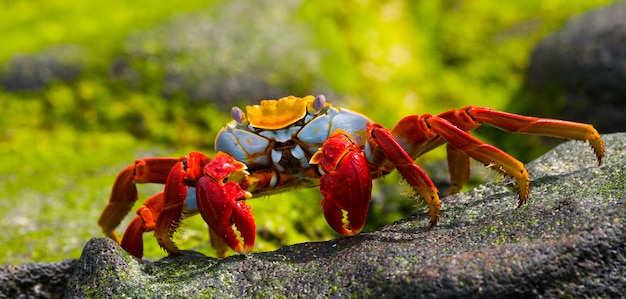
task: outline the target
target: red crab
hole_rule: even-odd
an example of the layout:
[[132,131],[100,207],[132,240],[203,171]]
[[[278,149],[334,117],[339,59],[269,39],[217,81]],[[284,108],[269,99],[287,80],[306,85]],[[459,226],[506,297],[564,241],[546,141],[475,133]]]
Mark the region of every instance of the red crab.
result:
[[[126,250],[139,259],[143,253],[142,233],[153,231],[159,245],[172,255],[180,252],[171,238],[183,218],[199,213],[210,228],[212,243],[221,258],[226,255],[227,246],[238,252],[249,252],[255,244],[255,225],[251,208],[246,203],[247,199],[297,188],[318,186],[323,196],[322,209],[328,224],[344,237],[357,234],[363,229],[371,196],[372,180],[383,176],[396,169],[428,204],[431,228],[438,223],[441,205],[437,189],[423,170],[413,162],[415,158],[446,143],[452,185],[451,193],[456,193],[469,179],[470,157],[516,180],[520,206],[528,199],[529,179],[523,164],[503,151],[472,137],[468,132],[485,123],[510,132],[533,134],[588,141],[592,147],[600,165],[604,152],[603,140],[592,125],[560,120],[522,116],[485,108],[471,106],[437,115],[411,115],[401,119],[391,131],[362,115],[346,109],[333,107],[321,96],[291,97],[274,100],[264,100],[258,105],[246,106],[246,113],[235,106],[232,110],[233,120],[218,133],[215,144],[216,156],[212,158],[197,152],[178,158],[148,158],[137,160],[120,173],[113,187],[111,197],[98,222],[105,234],[118,242]],[[135,185],[141,183],[165,183],[165,190],[146,200],[120,240],[114,231],[139,197]]]

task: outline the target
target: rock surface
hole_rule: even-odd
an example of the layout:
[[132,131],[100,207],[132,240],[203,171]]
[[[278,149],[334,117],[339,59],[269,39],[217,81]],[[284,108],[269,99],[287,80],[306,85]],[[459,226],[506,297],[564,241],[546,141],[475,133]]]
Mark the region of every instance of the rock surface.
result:
[[[232,0],[212,6],[208,9],[181,15],[159,26],[133,33],[126,39],[121,55],[111,67],[112,78],[121,80],[136,88],[161,90],[161,94],[167,98],[183,94],[193,102],[210,101],[226,111],[243,99],[258,99],[277,98],[290,94],[309,94],[313,90],[331,94],[320,68],[319,50],[313,45],[314,34],[297,16],[301,5],[301,0],[277,1]],[[259,21],[260,17],[271,22]],[[251,18],[251,10],[257,17]]]
[[220,261],[188,250],[181,257],[170,257],[156,261],[136,260],[123,251],[112,241],[102,238],[92,239],[86,246],[66,289],[66,297],[209,297],[228,298],[251,297],[399,297],[476,298],[513,296],[518,297],[618,297],[626,293],[626,149],[626,133],[603,135],[608,148],[602,166],[598,167],[591,149],[583,142],[566,142],[527,166],[532,182],[529,202],[516,210],[517,197],[504,181],[489,183],[470,191],[443,199],[442,219],[437,227],[428,232],[426,211],[418,210],[402,220],[374,232],[367,232],[354,237],[316,243],[307,243],[284,247],[277,251],[233,256]]
[[[565,119],[594,124],[599,131],[604,133],[625,131],[626,127],[626,78],[626,2],[620,2],[587,13],[572,20],[560,30],[542,40],[532,53],[526,76],[526,86],[530,94],[523,102],[515,101],[511,104],[513,111],[524,114]],[[518,109],[519,104],[525,106],[522,110]]]
[[38,91],[48,87],[55,82],[72,82],[78,79],[85,66],[85,61],[87,58],[86,50],[79,46],[69,44],[65,45],[53,46],[45,49],[39,53],[33,54],[16,54],[11,57],[6,65],[0,66],[0,83],[3,89],[10,92],[27,91]]
[[18,265],[10,265],[0,266],[0,298],[61,298],[65,290],[65,287],[74,270],[77,260],[73,259],[69,259],[61,262],[49,263],[37,263]]

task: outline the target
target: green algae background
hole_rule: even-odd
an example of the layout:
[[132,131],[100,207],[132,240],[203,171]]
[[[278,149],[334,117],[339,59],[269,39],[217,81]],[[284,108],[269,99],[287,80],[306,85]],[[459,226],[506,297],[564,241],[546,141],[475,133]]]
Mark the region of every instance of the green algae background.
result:
[[[151,156],[181,156],[194,149],[211,153],[216,132],[230,119],[229,106],[253,104],[277,91],[297,95],[325,93],[330,102],[363,113],[390,127],[404,115],[440,112],[469,105],[481,105],[503,110],[519,91],[532,47],[543,37],[561,27],[569,18],[611,1],[532,1],[505,3],[498,1],[317,1],[255,2],[255,9],[246,9],[253,1],[189,1],[173,4],[136,1],[129,3],[121,1],[49,1],[45,3],[14,1],[0,9],[0,30],[3,40],[0,54],[0,178],[0,264],[54,261],[79,257],[85,241],[102,234],[96,221],[107,200],[116,173],[137,158]],[[287,244],[339,237],[325,224],[319,204],[321,197],[313,188],[251,200],[258,226],[258,251],[272,250]],[[367,231],[396,220],[417,206],[394,174],[376,184]],[[180,42],[186,51],[178,52],[180,45],[167,41],[167,31],[197,19],[212,19],[213,33],[228,32],[236,43],[193,50],[194,40]],[[198,96],[196,88],[208,83],[192,80],[197,72],[217,80],[230,76],[256,84],[229,98]],[[40,63],[57,62],[69,77],[57,76],[34,87],[18,89],[10,86],[17,68],[23,71],[17,78],[29,75],[23,63]],[[204,223],[197,217],[186,222],[176,236],[179,247],[212,255]],[[528,141],[527,137],[500,135],[504,140],[480,132],[476,135],[527,162],[547,149],[539,148],[532,152],[517,152],[511,144]],[[146,257],[153,259],[165,256],[149,233],[145,235]],[[444,158],[442,150],[418,159],[425,164]],[[140,186],[141,200],[158,191],[160,186]],[[192,78],[172,88],[178,78]],[[212,57],[207,49],[217,51]]]

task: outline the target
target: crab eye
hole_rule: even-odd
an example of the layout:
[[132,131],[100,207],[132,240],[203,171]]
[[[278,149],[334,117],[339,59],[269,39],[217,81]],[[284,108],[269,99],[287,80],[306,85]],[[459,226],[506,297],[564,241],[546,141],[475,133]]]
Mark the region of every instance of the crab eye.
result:
[[326,101],[325,96],[321,94],[317,96],[316,96],[313,102],[309,102],[307,106],[307,113],[310,115],[316,115],[325,107]]
[[231,115],[232,117],[237,123],[242,124],[243,121],[246,120],[245,114],[244,113],[240,108],[235,106],[231,110]]
[[321,110],[324,108],[326,101],[325,95],[321,94],[317,96],[316,95],[313,106],[316,112],[322,111]]

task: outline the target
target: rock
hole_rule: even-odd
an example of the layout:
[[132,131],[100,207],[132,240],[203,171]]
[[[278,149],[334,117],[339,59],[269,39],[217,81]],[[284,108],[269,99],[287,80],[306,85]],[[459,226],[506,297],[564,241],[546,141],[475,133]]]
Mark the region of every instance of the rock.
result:
[[165,97],[183,95],[193,102],[212,102],[226,111],[241,100],[278,98],[288,94],[308,94],[314,90],[330,94],[321,71],[319,49],[314,46],[314,34],[297,16],[302,1],[294,0],[277,2],[269,1],[234,0],[212,6],[208,9],[181,15],[157,27],[135,32],[128,37],[121,54],[111,67],[111,76],[133,87],[150,90],[160,90]]
[[228,298],[251,297],[447,297],[453,298],[516,297],[619,297],[626,293],[626,150],[626,133],[604,135],[607,153],[602,165],[598,167],[591,149],[582,142],[566,142],[527,166],[532,181],[529,203],[516,209],[517,197],[505,182],[494,182],[482,185],[470,191],[443,199],[442,219],[437,227],[429,231],[426,210],[417,210],[405,219],[373,232],[366,232],[354,237],[286,246],[276,251],[231,256],[220,261],[189,250],[179,257],[168,257],[157,261],[137,260],[126,253],[115,243],[105,238],[96,238],[88,242],[66,289],[66,297],[209,297]]
[[510,110],[518,113],[571,120],[594,124],[600,132],[605,133],[625,131],[626,127],[626,77],[626,2],[620,2],[587,13],[570,21],[564,28],[542,40],[532,53],[526,76],[526,87],[528,94],[520,101],[514,101]]
[[38,53],[32,54],[18,54],[13,56],[9,59],[8,64],[3,66],[0,75],[0,81],[4,90],[12,92],[19,91],[38,91],[44,89],[54,82],[60,81],[66,83],[75,81],[79,76],[85,67],[85,61],[87,58],[85,49],[76,45],[59,45],[50,47]]
[[73,259],[69,259],[61,262],[47,263],[35,263],[19,265],[8,265],[0,266],[0,298],[60,298],[65,291],[65,287],[74,270],[77,260]]

